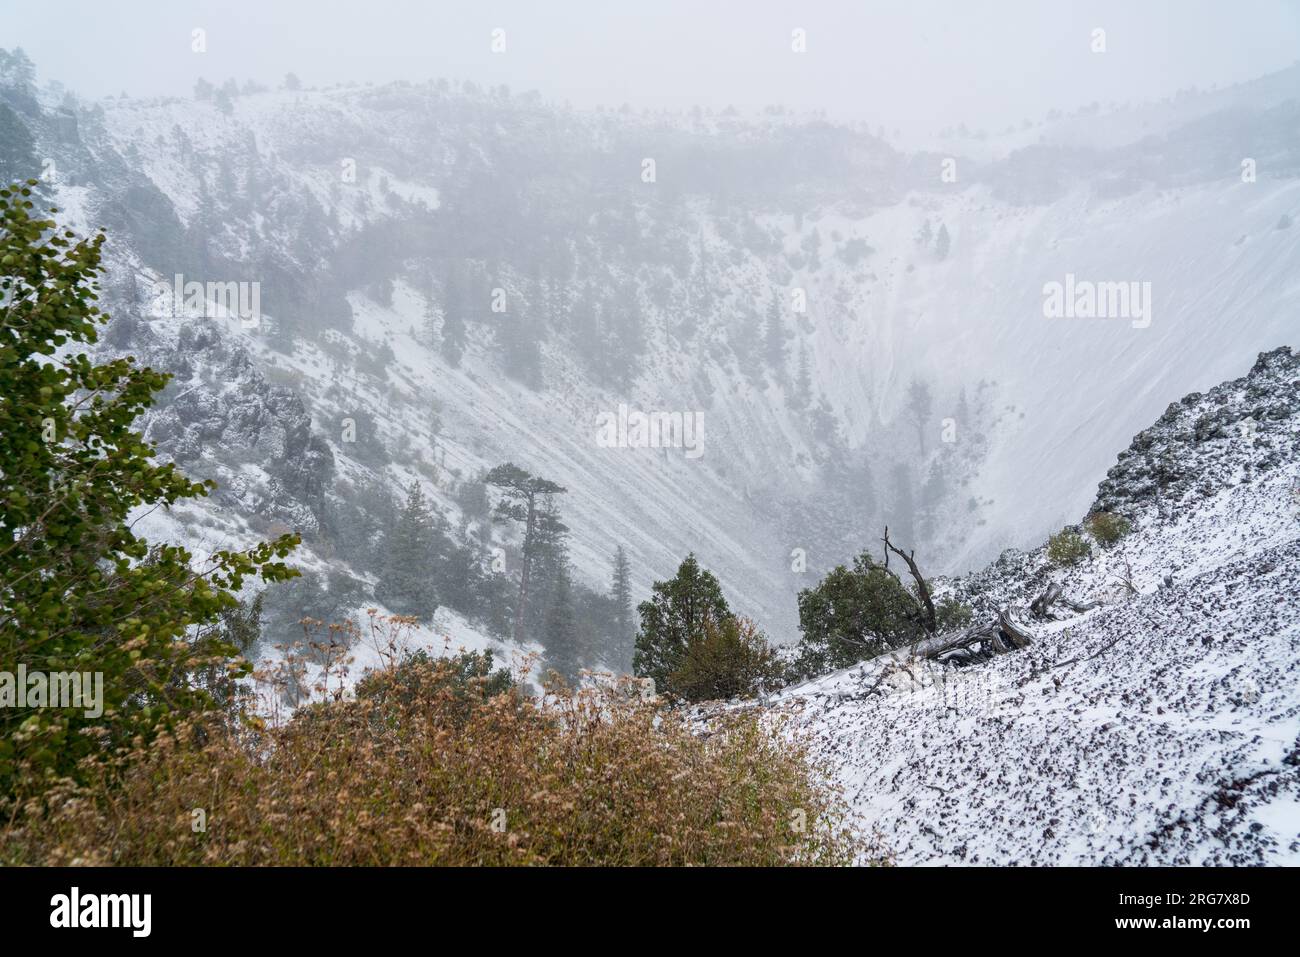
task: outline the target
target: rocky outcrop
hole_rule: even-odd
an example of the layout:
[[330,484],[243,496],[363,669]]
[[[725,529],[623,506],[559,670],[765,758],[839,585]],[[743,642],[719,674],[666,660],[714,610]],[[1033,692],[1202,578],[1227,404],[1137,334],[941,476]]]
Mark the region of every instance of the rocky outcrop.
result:
[[1092,510],[1114,512],[1132,518],[1145,509],[1154,508],[1167,513],[1188,496],[1204,498],[1229,485],[1249,480],[1252,473],[1270,471],[1300,456],[1300,430],[1295,429],[1295,418],[1300,411],[1300,353],[1284,346],[1261,355],[1247,376],[1220,385],[1203,394],[1192,393],[1170,406],[1154,425],[1137,434],[1101,483]]

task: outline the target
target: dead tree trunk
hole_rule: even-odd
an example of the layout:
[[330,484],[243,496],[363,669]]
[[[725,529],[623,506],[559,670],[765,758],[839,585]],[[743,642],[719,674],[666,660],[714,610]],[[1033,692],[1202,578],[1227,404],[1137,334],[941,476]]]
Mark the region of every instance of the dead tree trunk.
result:
[[1049,584],[1045,591],[1036,597],[1030,604],[1030,611],[1037,619],[1046,617],[1051,606],[1061,596],[1063,589],[1058,583],[1053,582]]
[[937,616],[930,592],[923,576],[914,560],[914,551],[905,553],[890,542],[888,528],[886,525],[883,540],[886,549],[884,567],[889,573],[889,552],[894,552],[905,562],[916,585],[916,597],[918,605],[918,619],[926,632],[931,635],[937,634]]
[[921,658],[938,662],[962,665],[970,664],[1032,645],[1032,636],[1012,620],[1008,610],[998,610],[995,620],[940,638],[923,641],[914,646],[915,654]]
[[1037,618],[1048,618],[1052,606],[1058,603],[1076,613],[1080,613],[1098,607],[1100,603],[1096,601],[1084,602],[1076,602],[1063,595],[1063,587],[1057,583],[1050,583],[1045,590],[1032,601],[1029,607],[1032,614]]

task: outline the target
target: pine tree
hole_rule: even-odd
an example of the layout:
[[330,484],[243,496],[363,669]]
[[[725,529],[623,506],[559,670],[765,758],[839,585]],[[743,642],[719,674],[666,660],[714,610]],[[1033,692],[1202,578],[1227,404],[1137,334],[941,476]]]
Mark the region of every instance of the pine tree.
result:
[[17,179],[38,175],[41,165],[36,153],[34,139],[29,131],[18,115],[7,105],[0,103],[0,183],[7,183]]
[[546,616],[542,641],[545,651],[545,660],[548,668],[555,671],[570,685],[576,684],[580,670],[580,643],[577,617],[574,611],[572,588],[569,569],[563,565],[557,570],[554,586]]
[[623,546],[619,545],[616,549],[613,560],[613,573],[610,596],[614,604],[614,653],[619,667],[631,667],[634,636],[633,612],[631,597],[630,564]]
[[436,611],[437,603],[433,578],[437,535],[434,515],[424,497],[420,484],[416,481],[412,483],[405,502],[388,533],[386,543],[386,558],[375,596],[395,613],[427,620]]
[[942,260],[946,259],[950,249],[950,236],[945,224],[941,224],[938,231],[936,239],[935,252],[938,259]]
[[35,65],[20,46],[16,46],[11,54],[0,48],[0,81],[7,85],[22,91],[30,91],[34,85],[36,76]]
[[681,564],[674,579],[653,583],[651,599],[637,606],[641,617],[641,629],[637,636],[634,660],[634,675],[653,678],[659,691],[674,693],[670,677],[681,665],[689,645],[706,637],[705,622],[721,623],[732,616],[715,575],[700,567],[692,552]]
[[547,616],[552,600],[569,565],[566,536],[569,528],[561,521],[558,507],[554,500],[548,497],[539,504],[533,535],[528,547],[527,558],[530,570],[529,605],[525,617],[525,638],[538,639],[544,636]]
[[928,385],[920,379],[913,379],[909,387],[907,395],[907,407],[917,431],[921,455],[924,456],[926,450],[925,433],[931,423],[933,412],[933,399]]
[[784,378],[786,359],[786,333],[782,320],[778,296],[774,295],[768,307],[763,332],[763,340],[764,356],[767,364],[779,382]]
[[944,456],[938,456],[931,462],[926,479],[921,488],[917,507],[918,513],[917,524],[920,535],[924,538],[930,537],[941,529],[943,525],[942,506],[951,489],[948,461]]
[[530,474],[512,463],[506,463],[491,470],[483,479],[486,484],[502,489],[506,498],[497,505],[495,518],[499,521],[517,521],[523,526],[523,558],[513,632],[515,642],[522,642],[526,609],[528,602],[533,557],[538,545],[538,531],[542,513],[541,506],[553,495],[567,492],[565,488],[552,481]]

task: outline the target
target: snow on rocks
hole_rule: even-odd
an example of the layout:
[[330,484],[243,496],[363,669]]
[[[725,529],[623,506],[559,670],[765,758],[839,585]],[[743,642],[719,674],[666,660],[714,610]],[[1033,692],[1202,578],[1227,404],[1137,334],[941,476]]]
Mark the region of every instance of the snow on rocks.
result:
[[[1262,356],[1249,376],[1176,404],[1123,455],[1102,486],[1096,507],[1122,512],[1135,523],[1130,535],[1067,570],[1050,566],[1044,550],[1007,554],[981,572],[946,587],[981,608],[1026,606],[1053,581],[1075,602],[1101,601],[1083,614],[1061,608],[1033,625],[1033,645],[968,668],[895,672],[890,693],[864,693],[880,677],[881,663],[868,662],[790,689],[773,702],[830,768],[867,833],[878,831],[903,864],[1300,864],[1300,511],[1297,501],[1300,355],[1282,348]],[[1148,462],[1176,460],[1180,478],[1159,488]],[[1253,411],[1257,428],[1233,429],[1243,410]]]

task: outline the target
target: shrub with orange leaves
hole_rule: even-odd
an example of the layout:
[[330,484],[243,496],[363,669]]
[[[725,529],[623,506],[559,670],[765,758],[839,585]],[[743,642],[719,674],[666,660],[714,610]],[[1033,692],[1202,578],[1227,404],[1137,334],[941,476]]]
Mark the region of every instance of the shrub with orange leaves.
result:
[[752,712],[714,720],[705,731],[683,714],[637,696],[595,690],[531,699],[515,687],[466,695],[464,682],[493,681],[440,659],[416,657],[367,676],[367,693],[349,701],[328,696],[302,707],[281,727],[187,728],[92,767],[89,784],[66,783],[0,810],[0,862],[17,864],[202,865],[724,865],[843,864],[879,857],[847,829],[842,805],[798,747]]

